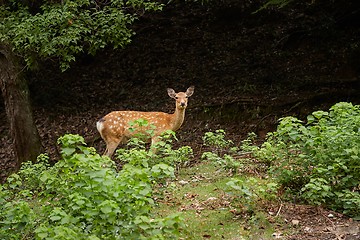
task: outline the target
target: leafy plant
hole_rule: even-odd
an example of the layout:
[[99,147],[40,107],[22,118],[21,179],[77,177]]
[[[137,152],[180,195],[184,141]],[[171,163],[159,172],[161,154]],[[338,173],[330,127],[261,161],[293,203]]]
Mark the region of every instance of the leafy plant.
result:
[[172,144],[174,139],[177,140],[175,132],[170,130],[165,131],[158,139],[156,143],[152,145],[150,151],[146,151],[146,142],[153,136],[156,129],[154,125],[149,125],[148,121],[141,119],[131,122],[131,131],[136,132],[135,136],[128,141],[128,148],[117,149],[117,153],[116,158],[124,163],[128,163],[135,166],[152,167],[158,164],[165,164],[172,168],[173,170],[185,166],[193,155],[192,149],[188,146],[184,146],[177,149],[173,149]]
[[[133,135],[134,137],[129,141],[134,141],[134,142],[130,142],[130,147],[133,143],[135,147],[139,147],[141,146],[152,137],[153,137],[155,132],[156,126],[152,124],[150,124],[148,120],[140,118],[133,121],[129,122],[130,127],[129,130]],[[136,142],[137,140],[138,142],[137,144]]]
[[150,211],[154,204],[152,197],[152,186],[156,181],[173,176],[173,169],[165,164],[158,164],[151,167],[135,166],[126,163],[120,172],[116,172],[113,161],[107,157],[102,157],[93,150],[83,145],[84,139],[77,135],[66,135],[57,140],[62,146],[62,159],[53,166],[49,166],[46,161],[47,157],[41,157],[45,160],[36,164],[26,163],[18,174],[11,176],[6,184],[0,187],[1,204],[0,211],[0,239],[22,239],[26,238],[47,239],[162,239],[175,238],[182,224],[181,216],[177,214],[153,220]]
[[254,142],[257,137],[257,135],[253,132],[248,133],[248,134],[247,138],[241,141],[240,151],[241,150],[247,152],[252,152],[256,147]]
[[230,146],[230,145],[234,143],[230,140],[226,140],[225,137],[225,132],[223,129],[219,129],[214,132],[206,132],[204,136],[203,137],[203,141],[205,146],[209,146],[218,148],[222,148]]
[[74,1],[51,1],[48,0],[40,2],[6,1],[0,6],[0,42],[10,44],[15,52],[24,58],[28,67],[35,67],[37,59],[44,59],[48,58],[59,59],[61,70],[66,70],[74,60],[79,53],[86,52],[93,54],[111,44],[115,48],[121,48],[130,42],[134,32],[129,27],[143,11],[154,11],[161,10],[163,5],[155,1],[141,1],[137,0],[123,1],[113,0],[105,3],[101,1],[78,0]]
[[261,203],[276,199],[276,195],[278,187],[276,183],[272,182],[264,183],[260,180],[254,177],[250,177],[245,179],[235,178],[225,184],[229,187],[228,191],[232,193],[233,195],[237,196],[245,211],[252,213],[252,212],[256,212],[260,210],[260,206],[264,206]]
[[241,166],[242,168],[242,163],[236,160],[230,155],[226,154],[222,157],[218,156],[216,153],[208,152],[204,152],[201,157],[201,159],[210,161],[218,165],[226,170],[230,170],[232,174],[233,173],[236,173]]
[[[271,165],[270,171],[282,186],[290,190],[295,194],[300,192],[302,198],[313,204],[324,205],[336,210],[340,210],[349,215],[355,217],[360,215],[358,204],[359,200],[359,181],[360,177],[359,168],[360,151],[358,147],[360,143],[359,132],[360,134],[360,107],[349,103],[342,102],[336,104],[330,108],[329,112],[321,111],[317,111],[308,116],[306,124],[299,120],[293,117],[288,117],[281,119],[276,132],[269,134],[267,141],[259,148],[254,148],[254,155],[259,158],[266,159]],[[345,196],[345,198],[338,199],[336,196]]]
[[233,158],[232,154],[237,152],[238,148],[233,146],[233,142],[231,140],[227,140],[225,137],[226,134],[224,130],[220,129],[213,132],[206,132],[203,138],[204,145],[210,147],[211,152],[207,151],[202,154],[201,159],[210,161],[218,165],[227,170],[229,170],[233,173],[236,173],[238,169],[242,166],[241,162]]

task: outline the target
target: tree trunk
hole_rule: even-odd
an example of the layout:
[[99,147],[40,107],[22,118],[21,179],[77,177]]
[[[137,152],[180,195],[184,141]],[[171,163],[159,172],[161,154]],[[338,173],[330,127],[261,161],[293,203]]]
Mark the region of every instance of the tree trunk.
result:
[[28,85],[21,68],[22,64],[20,64],[20,58],[15,55],[10,45],[2,44],[0,47],[0,85],[5,104],[6,113],[10,124],[10,130],[13,141],[13,146],[15,155],[16,167],[19,168],[22,162],[30,160],[34,162],[36,158],[43,150],[38,132],[33,118],[30,101]]

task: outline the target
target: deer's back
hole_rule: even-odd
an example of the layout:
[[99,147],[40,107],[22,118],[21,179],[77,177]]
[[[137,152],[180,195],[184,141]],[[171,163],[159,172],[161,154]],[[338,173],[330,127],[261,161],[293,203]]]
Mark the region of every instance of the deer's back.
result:
[[[129,138],[135,133],[144,132],[150,129],[154,129],[154,134],[158,135],[162,132],[171,128],[170,123],[171,114],[160,112],[149,112],[127,111],[115,111],[108,114],[102,118],[103,125],[107,132],[114,134],[118,136],[123,136]],[[144,125],[141,124],[141,120],[138,125],[134,122],[139,119],[147,120],[148,123]],[[132,130],[136,130],[135,132]]]

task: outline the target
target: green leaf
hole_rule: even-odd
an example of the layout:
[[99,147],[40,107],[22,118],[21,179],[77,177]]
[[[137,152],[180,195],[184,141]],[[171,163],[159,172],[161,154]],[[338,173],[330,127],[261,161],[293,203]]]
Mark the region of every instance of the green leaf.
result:
[[62,148],[62,151],[61,151],[64,155],[68,156],[72,155],[75,151],[75,149],[73,148]]
[[57,215],[54,215],[49,218],[53,221],[58,221],[62,219],[62,217]]
[[111,212],[112,212],[113,208],[112,207],[108,205],[105,205],[100,208],[100,209],[103,213],[107,214]]

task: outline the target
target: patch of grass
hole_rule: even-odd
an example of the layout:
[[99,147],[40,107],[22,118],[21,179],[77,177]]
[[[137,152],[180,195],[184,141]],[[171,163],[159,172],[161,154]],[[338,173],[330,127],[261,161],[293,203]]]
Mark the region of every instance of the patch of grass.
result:
[[237,220],[233,218],[232,214],[227,209],[219,210],[204,210],[200,212],[195,210],[185,211],[182,217],[185,219],[187,227],[181,234],[180,238],[185,239],[201,239],[205,238],[218,239],[238,239],[239,236],[243,235],[243,231],[242,222]]
[[165,216],[178,212],[182,212],[182,216],[185,220],[186,228],[181,231],[180,239],[234,239],[263,239],[270,236],[274,232],[270,223],[268,222],[266,214],[260,213],[246,214],[238,211],[238,202],[233,200],[235,196],[227,193],[224,189],[228,189],[227,183],[232,179],[228,172],[223,169],[219,169],[217,165],[210,161],[203,161],[203,162],[190,168],[181,169],[173,186],[159,203],[155,211],[155,215]]

